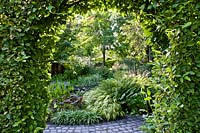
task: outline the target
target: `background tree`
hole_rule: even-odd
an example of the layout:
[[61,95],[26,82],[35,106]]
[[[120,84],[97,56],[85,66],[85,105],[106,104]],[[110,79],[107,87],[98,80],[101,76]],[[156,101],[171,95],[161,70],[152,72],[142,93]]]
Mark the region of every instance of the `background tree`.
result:
[[79,24],[80,32],[76,34],[78,34],[77,38],[79,41],[75,44],[78,49],[78,54],[82,53],[86,56],[92,57],[92,54],[96,59],[98,56],[98,51],[102,51],[102,61],[105,65],[106,55],[106,51],[108,51],[107,54],[108,58],[112,57],[113,56],[108,53],[114,53],[115,57],[112,58],[116,58],[116,55],[117,55],[122,58],[129,57],[141,59],[145,60],[145,48],[146,50],[144,34],[141,27],[138,22],[135,21],[133,15],[123,16],[122,16],[118,13],[115,11],[111,11],[107,12],[103,12],[95,11],[91,12],[86,15],[81,17],[80,26]]

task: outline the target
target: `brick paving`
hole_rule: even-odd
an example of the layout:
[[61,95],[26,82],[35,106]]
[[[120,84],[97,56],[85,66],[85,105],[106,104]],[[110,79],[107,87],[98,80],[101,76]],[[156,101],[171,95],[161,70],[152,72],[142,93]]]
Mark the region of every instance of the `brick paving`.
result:
[[92,125],[78,125],[74,126],[64,125],[57,126],[59,125],[47,124],[47,125],[46,129],[42,132],[45,133],[144,133],[138,129],[143,123],[144,125],[144,118],[143,120],[142,116],[136,116],[130,117],[132,116],[128,116],[125,118],[120,120],[108,122],[103,122],[98,124]]

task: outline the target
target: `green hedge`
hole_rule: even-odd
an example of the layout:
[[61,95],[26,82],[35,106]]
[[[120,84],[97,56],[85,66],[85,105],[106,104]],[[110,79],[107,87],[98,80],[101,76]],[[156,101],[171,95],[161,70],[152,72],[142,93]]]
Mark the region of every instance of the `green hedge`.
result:
[[2,0],[0,3],[0,75],[0,90],[1,88],[0,97],[0,132],[4,133],[17,132],[23,133],[24,132],[29,133],[42,131],[41,129],[45,127],[45,120],[49,98],[47,88],[50,78],[48,74],[49,67],[49,63],[52,59],[52,49],[55,43],[55,39],[54,37],[56,33],[55,27],[66,22],[66,16],[73,10],[81,9],[86,10],[87,6],[81,2],[67,1],[43,0],[39,1],[31,0],[26,1],[20,0]]
[[154,130],[153,132],[199,132],[200,126],[200,121],[199,117],[200,113],[200,103],[199,105],[200,97],[200,81],[199,83],[200,71],[200,34],[199,30],[200,24],[200,2],[196,0],[152,0],[136,1],[128,0],[124,1],[116,0],[111,3],[107,2],[107,6],[112,6],[117,8],[124,13],[129,13],[134,11],[141,22],[145,30],[145,34],[148,36],[147,43],[152,47],[154,60],[152,71],[152,76],[155,83],[157,93],[153,96],[154,100],[154,105],[153,116],[151,118]]
[[44,127],[44,124],[48,99],[48,94],[46,90],[46,86],[48,82],[47,69],[48,71],[48,63],[50,58],[52,45],[54,43],[53,34],[54,36],[52,25],[56,26],[60,23],[66,22],[64,18],[70,12],[69,8],[77,5],[73,9],[77,11],[84,11],[93,6],[99,8],[102,3],[108,7],[116,7],[121,11],[126,13],[135,11],[148,31],[147,34],[152,37],[149,41],[154,50],[156,63],[154,65],[153,77],[161,86],[155,95],[155,102],[154,118],[155,130],[158,132],[195,132],[199,131],[200,125],[199,115],[200,109],[200,93],[199,89],[200,85],[199,79],[200,57],[200,34],[199,30],[200,24],[199,14],[200,4],[197,0],[178,0],[174,1],[164,0],[133,1],[129,0],[125,1],[118,0],[112,1],[95,1],[91,2],[85,1],[76,1],[74,4],[73,1],[62,1],[48,0],[37,2],[32,0],[28,1],[16,0],[2,0],[0,6],[0,76],[0,86],[1,90],[0,97],[0,132],[30,132],[37,131],[40,127]]
[[46,123],[46,117],[49,98],[47,87],[49,83],[50,75],[48,75],[49,66],[49,62],[51,54],[51,48],[54,40],[45,34],[43,33],[50,33],[51,29],[47,26],[51,26],[52,18],[50,14],[51,6],[49,5],[50,3],[42,1],[37,3],[31,0],[32,1],[10,0],[12,1],[2,0],[0,6],[0,65],[0,90],[1,88],[0,97],[0,133],[12,133],[10,132],[18,133],[29,133],[42,131],[41,129],[45,127]]

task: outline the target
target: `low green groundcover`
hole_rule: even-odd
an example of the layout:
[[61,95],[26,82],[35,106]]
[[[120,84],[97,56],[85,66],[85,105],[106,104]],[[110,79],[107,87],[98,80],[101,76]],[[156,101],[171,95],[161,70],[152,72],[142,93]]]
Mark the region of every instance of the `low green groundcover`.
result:
[[73,110],[66,110],[68,111],[64,111],[58,112],[56,113],[52,116],[51,121],[52,122],[55,124],[60,125],[88,125],[98,123],[102,120],[101,116],[98,114],[93,112],[89,112],[85,110],[77,110],[71,111]]

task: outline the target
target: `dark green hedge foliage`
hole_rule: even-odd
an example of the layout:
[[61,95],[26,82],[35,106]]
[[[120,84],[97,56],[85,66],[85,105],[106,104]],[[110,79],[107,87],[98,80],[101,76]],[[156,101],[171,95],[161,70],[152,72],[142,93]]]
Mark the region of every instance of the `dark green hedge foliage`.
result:
[[[51,59],[51,50],[54,43],[54,39],[53,37],[56,25],[65,22],[66,15],[69,15],[69,8],[75,6],[79,8],[84,5],[80,2],[66,1],[44,0],[39,1],[31,0],[1,0],[0,3],[0,70],[0,130],[1,133],[18,133],[16,132],[24,133],[41,132],[41,129],[45,127],[45,120],[49,98],[47,87],[49,83],[49,77],[48,73],[49,67],[49,63]],[[64,10],[65,14],[61,14]]]
[[[200,22],[199,18],[200,2],[193,0],[185,0],[181,1],[165,1],[159,4],[160,6],[157,7],[157,2],[155,8],[152,4],[151,10],[155,17],[155,23],[149,23],[156,26],[155,32],[161,33],[156,36],[153,33],[152,36],[157,41],[153,42],[155,50],[158,49],[158,44],[161,48],[161,53],[156,55],[153,70],[153,78],[159,86],[156,91],[154,102],[155,109],[154,114],[152,121],[154,123],[156,132],[198,132],[200,128],[200,121],[199,117],[200,113],[200,96],[200,84],[199,80],[200,74],[200,53],[200,31],[199,33]],[[168,47],[164,48],[160,42],[168,42],[169,39]],[[145,19],[150,17],[144,16]],[[162,16],[166,16],[163,19]]]
[[198,132],[200,128],[200,103],[199,105],[200,97],[200,84],[199,80],[200,76],[200,34],[199,30],[200,24],[200,2],[196,0],[149,0],[139,1],[125,0],[127,1],[116,0],[112,1],[108,0],[94,0],[89,3],[88,0],[83,1],[47,0],[36,1],[32,0],[27,1],[17,0],[1,0],[0,7],[0,87],[1,91],[0,96],[0,132],[31,132],[39,130],[40,127],[44,127],[44,123],[48,98],[46,87],[48,80],[47,72],[51,49],[54,39],[48,34],[53,33],[52,25],[56,26],[59,23],[66,22],[63,18],[71,12],[69,8],[75,6],[74,10],[83,12],[87,9],[93,7],[101,7],[105,8],[116,7],[122,12],[128,13],[134,11],[140,18],[146,29],[148,29],[147,34],[151,37],[150,41],[155,54],[154,57],[155,62],[152,74],[155,80],[160,85],[155,96],[154,106],[155,106],[153,121],[152,122],[155,126],[156,132]]
[[152,0],[136,1],[128,0],[124,1],[116,0],[112,1],[106,0],[104,4],[118,8],[122,13],[129,13],[134,11],[143,24],[144,28],[146,29],[145,34],[150,37],[147,42],[151,45],[154,53],[154,61],[152,71],[153,80],[155,84],[153,86],[157,88],[153,103],[155,108],[153,112],[153,117],[151,117],[151,122],[153,125],[153,132],[199,132],[200,126],[200,121],[199,117],[200,113],[200,79],[200,33],[200,2],[196,0]]
[[0,97],[0,132],[4,133],[17,132],[23,133],[24,132],[37,132],[45,127],[45,118],[47,113],[47,109],[49,98],[47,88],[49,78],[48,73],[49,66],[48,61],[50,57],[50,50],[48,46],[44,46],[52,40],[44,41],[48,38],[42,35],[42,30],[46,30],[44,26],[40,26],[40,18],[38,17],[43,17],[48,14],[48,10],[43,10],[41,5],[37,4],[19,1],[12,1],[8,2],[4,1],[1,1],[0,8],[1,15],[0,16],[0,46],[1,50],[0,55],[0,65],[1,63],[0,72],[0,86],[1,90]]
[[[152,72],[152,78],[155,84],[154,85],[157,89],[153,101],[154,104],[153,117],[150,118],[153,125],[153,132],[199,132],[200,126],[200,121],[199,117],[200,113],[200,77],[200,34],[199,30],[200,24],[200,2],[195,0],[178,0],[174,1],[166,0],[151,0],[144,2],[141,1],[129,3],[129,0],[127,1],[130,11],[134,9],[139,16],[146,30],[146,34],[150,36],[149,42],[154,52],[154,60]],[[122,11],[125,10],[126,4],[122,7],[120,3],[118,8]],[[119,1],[115,1],[116,5]]]

